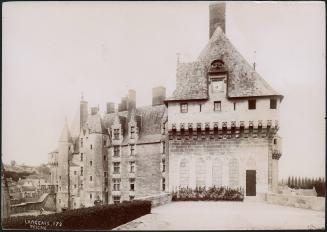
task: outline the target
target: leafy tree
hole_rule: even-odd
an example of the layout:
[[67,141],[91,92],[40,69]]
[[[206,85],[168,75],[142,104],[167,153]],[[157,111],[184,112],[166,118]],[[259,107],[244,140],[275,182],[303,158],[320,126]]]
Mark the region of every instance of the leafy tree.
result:
[[287,186],[290,187],[291,187],[291,179],[289,175],[287,182]]

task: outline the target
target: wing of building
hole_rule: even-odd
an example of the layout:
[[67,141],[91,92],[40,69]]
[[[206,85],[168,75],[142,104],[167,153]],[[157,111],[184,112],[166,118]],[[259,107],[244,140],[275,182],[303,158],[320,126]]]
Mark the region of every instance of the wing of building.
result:
[[123,98],[116,112],[114,103],[109,102],[105,114],[100,116],[99,107],[91,107],[89,114],[88,103],[83,98],[80,103],[80,134],[75,137],[71,136],[67,123],[64,127],[58,143],[58,148],[49,154],[49,163],[51,167],[51,181],[57,192],[57,211],[67,208],[75,208],[93,206],[95,202],[114,203],[172,191],[180,187],[217,186],[241,187],[246,190],[246,195],[251,196],[271,191],[276,191],[278,180],[278,161],[281,155],[281,138],[277,135],[279,116],[279,109],[283,96],[272,89],[234,47],[225,34],[225,3],[215,3],[209,5],[210,15],[210,31],[209,40],[196,61],[189,63],[177,63],[176,88],[172,95],[166,99],[165,87],[153,88],[152,106],[136,107],[136,93],[132,90]]

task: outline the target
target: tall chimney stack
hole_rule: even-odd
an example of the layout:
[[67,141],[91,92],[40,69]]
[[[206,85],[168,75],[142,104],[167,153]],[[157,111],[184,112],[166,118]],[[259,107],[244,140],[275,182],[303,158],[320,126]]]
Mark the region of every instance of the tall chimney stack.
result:
[[218,26],[219,27],[223,30],[224,34],[225,32],[225,2],[213,2],[215,3],[210,3],[209,8],[209,18],[210,22],[209,31],[209,40]]
[[160,87],[156,87],[152,88],[152,106],[160,105],[164,104],[164,101],[166,97],[166,91],[165,87],[159,86]]
[[114,113],[115,113],[115,103],[111,102],[107,102],[107,114]]
[[83,100],[83,95],[82,95],[80,103],[80,131],[83,128],[87,121],[88,115],[88,102]]
[[129,111],[136,108],[136,91],[132,89],[130,89],[128,90],[127,101],[127,110]]

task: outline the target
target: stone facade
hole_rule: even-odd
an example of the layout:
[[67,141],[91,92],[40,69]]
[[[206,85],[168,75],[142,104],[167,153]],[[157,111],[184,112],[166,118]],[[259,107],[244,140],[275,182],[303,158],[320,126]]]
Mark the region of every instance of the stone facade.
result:
[[277,191],[278,177],[278,161],[281,156],[281,139],[277,133],[279,126],[279,108],[283,97],[271,88],[235,49],[224,33],[225,27],[225,3],[210,4],[210,39],[197,60],[190,63],[177,63],[176,88],[171,97],[166,98],[165,87],[153,88],[152,106],[136,107],[136,92],[131,90],[123,97],[116,110],[113,102],[108,102],[106,112],[101,116],[98,107],[92,107],[89,114],[88,103],[82,98],[80,104],[80,133],[72,136],[66,124],[60,137],[57,150],[49,154],[49,163],[51,167],[51,181],[57,191],[57,210],[92,206],[97,203],[108,204],[128,200],[159,196],[182,187],[213,186],[227,186],[235,188],[243,187],[248,195]]

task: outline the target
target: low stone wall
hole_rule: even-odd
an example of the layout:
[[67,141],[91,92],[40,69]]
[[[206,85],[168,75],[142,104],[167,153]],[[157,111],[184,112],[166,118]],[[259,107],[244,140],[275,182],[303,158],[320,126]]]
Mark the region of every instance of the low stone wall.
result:
[[323,197],[308,196],[290,195],[277,194],[271,193],[267,193],[266,196],[266,201],[269,203],[287,206],[309,209],[320,211],[324,211],[325,209],[325,198]]
[[151,201],[151,206],[154,207],[161,205],[167,204],[167,203],[171,202],[172,197],[171,194],[172,193],[164,193],[160,194],[151,196],[136,198],[134,199],[137,200],[146,200]]
[[33,210],[39,210],[42,208],[49,211],[55,211],[55,195],[53,194],[47,194],[35,202],[25,202],[20,204],[12,205],[11,208],[11,213],[15,214],[17,213],[21,213]]

